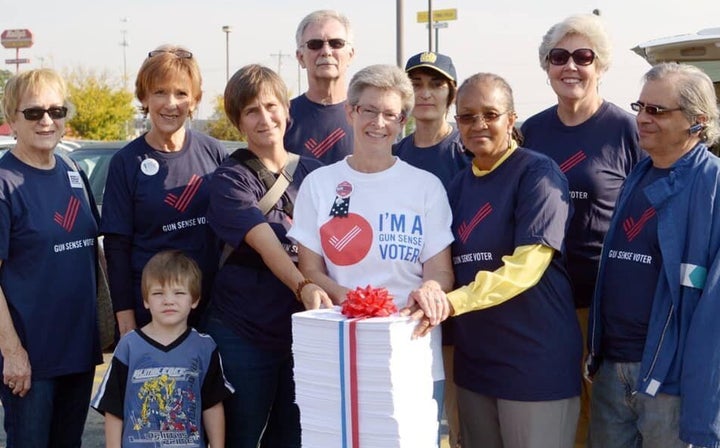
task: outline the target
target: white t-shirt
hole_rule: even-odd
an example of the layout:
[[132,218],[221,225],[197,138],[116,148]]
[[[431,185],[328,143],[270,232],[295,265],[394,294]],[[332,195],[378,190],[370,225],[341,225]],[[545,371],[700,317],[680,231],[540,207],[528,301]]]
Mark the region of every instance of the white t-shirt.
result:
[[[329,276],[340,285],[353,289],[359,286],[385,287],[394,297],[395,304],[400,308],[405,306],[410,292],[422,284],[422,264],[450,245],[453,240],[451,229],[452,216],[446,192],[438,178],[426,171],[413,167],[397,158],[392,167],[377,173],[361,173],[351,168],[345,159],[318,169],[307,176],[301,186],[295,203],[293,225],[288,235],[324,258]],[[343,200],[349,199],[346,217],[332,216],[331,209],[344,210]]]

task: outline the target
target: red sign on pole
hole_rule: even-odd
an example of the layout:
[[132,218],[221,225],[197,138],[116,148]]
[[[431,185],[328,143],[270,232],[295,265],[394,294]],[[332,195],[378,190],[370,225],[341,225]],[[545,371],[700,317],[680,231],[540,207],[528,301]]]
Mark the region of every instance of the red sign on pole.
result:
[[9,30],[4,30],[0,36],[0,42],[4,48],[30,48],[33,44],[33,35],[29,29],[11,29]]

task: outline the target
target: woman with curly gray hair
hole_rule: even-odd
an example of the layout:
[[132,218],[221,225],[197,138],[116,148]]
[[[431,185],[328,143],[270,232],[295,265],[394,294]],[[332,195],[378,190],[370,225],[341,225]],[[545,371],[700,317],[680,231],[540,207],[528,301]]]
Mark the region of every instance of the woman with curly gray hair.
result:
[[[600,17],[590,14],[582,14],[569,17],[551,27],[545,35],[539,48],[539,61],[557,98],[556,104],[526,120],[522,127],[524,146],[546,154],[558,164],[568,180],[574,210],[566,240],[568,272],[573,284],[575,306],[583,335],[587,334],[588,311],[591,301],[602,243],[623,181],[643,155],[638,145],[637,127],[632,115],[602,98],[599,91],[602,77],[609,67],[612,54],[610,40]],[[589,383],[583,390],[577,441],[582,444],[586,437],[590,388]]]

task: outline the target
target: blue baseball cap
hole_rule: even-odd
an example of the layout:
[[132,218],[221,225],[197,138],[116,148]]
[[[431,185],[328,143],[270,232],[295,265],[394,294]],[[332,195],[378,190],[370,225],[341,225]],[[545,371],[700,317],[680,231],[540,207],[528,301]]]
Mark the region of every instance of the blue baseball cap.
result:
[[455,84],[457,84],[457,76],[455,68],[451,58],[450,57],[439,53],[429,52],[423,52],[413,56],[406,62],[405,70],[408,74],[412,70],[419,68],[428,68],[438,72],[450,80]]

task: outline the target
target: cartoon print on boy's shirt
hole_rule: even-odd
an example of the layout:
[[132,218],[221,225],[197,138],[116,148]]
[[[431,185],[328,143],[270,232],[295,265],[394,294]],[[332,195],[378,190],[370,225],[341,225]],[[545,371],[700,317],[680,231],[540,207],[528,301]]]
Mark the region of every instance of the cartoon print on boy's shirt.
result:
[[331,219],[320,227],[321,244],[324,252],[331,262],[339,266],[347,266],[359,263],[366,257],[372,248],[373,242],[377,242],[377,250],[382,260],[401,260],[413,263],[419,262],[420,253],[423,245],[423,226],[421,217],[417,215],[393,212],[381,212],[376,219],[377,236],[374,235],[373,227],[366,218],[357,214],[350,212],[350,199],[353,189],[352,184],[347,181],[343,181],[336,187],[335,196],[330,212]]
[[160,368],[137,369],[133,373],[131,382],[142,384],[137,391],[137,398],[140,403],[140,414],[131,416],[132,429],[138,433],[130,437],[134,441],[162,441],[174,445],[197,444],[200,438],[200,432],[198,426],[200,415],[196,396],[192,391],[192,384],[200,379],[198,369],[164,367]]

